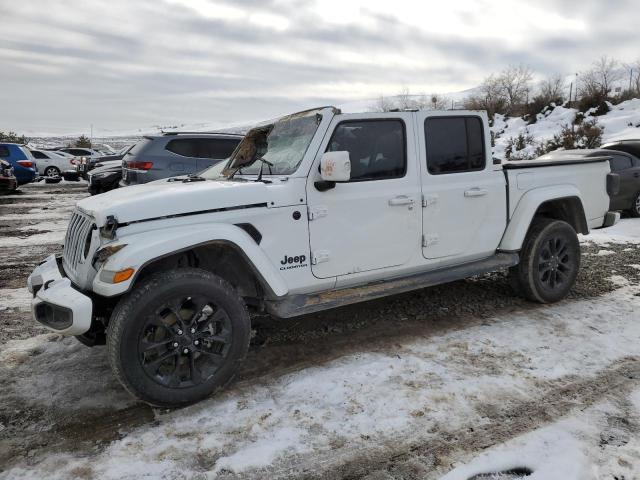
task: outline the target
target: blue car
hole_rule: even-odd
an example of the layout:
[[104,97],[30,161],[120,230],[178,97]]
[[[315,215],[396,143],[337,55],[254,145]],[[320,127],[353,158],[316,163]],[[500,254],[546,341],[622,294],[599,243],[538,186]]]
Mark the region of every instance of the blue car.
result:
[[28,148],[24,145],[12,143],[0,143],[0,158],[9,162],[12,166],[14,170],[14,174],[17,180],[19,186],[33,181],[37,176],[35,161]]

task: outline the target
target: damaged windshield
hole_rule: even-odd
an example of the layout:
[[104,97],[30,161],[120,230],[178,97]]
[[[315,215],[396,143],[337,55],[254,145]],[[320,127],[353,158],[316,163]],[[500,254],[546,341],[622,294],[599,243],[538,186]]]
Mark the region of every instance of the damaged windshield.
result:
[[[236,174],[259,174],[262,166],[264,175],[271,174],[286,175],[294,173],[302,160],[322,118],[318,110],[313,110],[284,117],[271,124],[257,127],[249,131],[231,157],[227,169],[232,171],[240,169]],[[269,163],[264,163],[261,159]]]

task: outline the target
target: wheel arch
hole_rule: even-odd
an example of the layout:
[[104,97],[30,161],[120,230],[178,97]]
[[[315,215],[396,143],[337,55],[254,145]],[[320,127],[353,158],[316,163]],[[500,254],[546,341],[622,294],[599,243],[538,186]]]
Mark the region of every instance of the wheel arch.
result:
[[536,218],[546,218],[565,221],[573,228],[576,233],[589,234],[589,228],[584,209],[582,198],[579,191],[574,186],[548,189],[537,189],[526,193],[517,204],[500,244],[499,249],[503,251],[520,251],[530,227]]
[[117,284],[112,284],[101,281],[99,272],[93,280],[93,290],[101,295],[110,297],[125,294],[138,282],[150,274],[157,271],[183,267],[196,267],[212,272],[228,281],[244,295],[248,297],[258,296],[272,299],[284,296],[288,291],[287,286],[269,259],[251,236],[239,227],[228,224],[215,224],[199,229],[195,226],[187,228],[178,227],[157,231],[150,231],[121,238],[120,242],[128,245],[110,257],[101,268],[111,271],[119,271],[129,267],[134,268],[134,274],[128,281]]

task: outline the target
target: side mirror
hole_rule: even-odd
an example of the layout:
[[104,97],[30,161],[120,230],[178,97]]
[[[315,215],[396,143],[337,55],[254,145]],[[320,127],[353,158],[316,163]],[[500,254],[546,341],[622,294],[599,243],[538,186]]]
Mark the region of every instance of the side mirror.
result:
[[348,151],[335,151],[331,152],[326,152],[322,155],[320,163],[320,172],[323,181],[330,182],[346,182],[350,180],[351,170],[350,160]]

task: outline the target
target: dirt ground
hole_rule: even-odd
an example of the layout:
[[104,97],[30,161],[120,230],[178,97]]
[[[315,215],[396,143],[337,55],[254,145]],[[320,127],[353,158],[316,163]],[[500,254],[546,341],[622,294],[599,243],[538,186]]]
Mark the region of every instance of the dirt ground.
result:
[[[32,321],[20,293],[32,268],[48,254],[60,251],[65,222],[75,201],[85,196],[85,185],[64,184],[23,188],[22,193],[0,199],[0,296],[12,294],[18,299],[0,308],[0,350],[3,362],[0,366],[0,474],[34,476],[51,455],[68,451],[75,457],[90,458],[102,455],[111,446],[142,430],[168,425],[180,415],[195,415],[215,406],[216,399],[177,412],[161,411],[133,401],[111,375],[103,347],[87,348],[75,340],[48,333]],[[503,272],[290,320],[275,321],[268,317],[254,317],[254,334],[249,355],[237,380],[222,397],[243,399],[254,388],[269,388],[292,375],[329,366],[343,358],[364,355],[403,356],[416,339],[433,345],[474,329],[496,328],[513,314],[532,317],[551,315],[544,307],[528,303],[512,294]],[[331,455],[286,454],[267,475],[274,478],[356,478],[381,479],[439,478],[456,464],[494,446],[594,406],[609,402],[624,412],[626,397],[640,387],[640,346],[585,376],[578,368],[556,378],[534,378],[524,391],[499,392],[493,401],[477,400],[473,409],[480,422],[433,422],[427,430],[391,440],[364,434],[355,446],[336,436]],[[580,276],[567,304],[596,300],[626,284],[639,284],[640,248],[636,245],[582,243],[583,261]],[[516,351],[478,355],[463,344],[447,340],[446,363],[463,377],[478,375],[517,375],[528,361]],[[601,439],[606,444],[618,442],[621,435],[638,439],[640,427],[634,413],[618,418],[616,434],[609,439],[604,428]],[[199,454],[190,464],[197,473],[212,472],[220,455]],[[265,471],[218,469],[215,476],[234,478],[265,478]],[[81,479],[102,477],[90,467],[78,466],[64,474]],[[419,426],[430,414],[427,408],[410,412]],[[566,336],[570,345],[575,336],[556,324],[553,336]],[[449,410],[442,405],[437,408],[455,417],[458,407],[452,404]],[[428,382],[408,388],[429,389]],[[183,478],[170,469],[167,478]],[[199,474],[184,474],[184,478],[196,478]],[[495,478],[521,478],[516,475]]]

